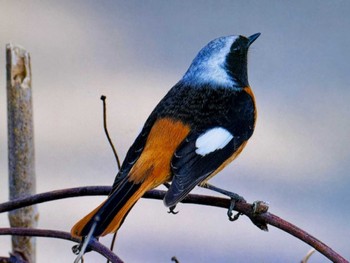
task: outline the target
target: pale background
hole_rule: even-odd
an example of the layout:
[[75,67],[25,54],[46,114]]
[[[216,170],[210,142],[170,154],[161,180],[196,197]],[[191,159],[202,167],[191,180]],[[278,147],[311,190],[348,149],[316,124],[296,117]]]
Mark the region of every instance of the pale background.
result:
[[[111,185],[116,173],[116,163],[103,133],[100,95],[107,95],[110,132],[122,159],[146,118],[156,104],[183,74],[198,51],[213,38],[231,34],[251,35],[257,32],[263,33],[252,46],[249,57],[249,81],[255,93],[259,112],[256,131],[242,155],[232,164],[212,180],[214,184],[239,193],[249,201],[264,200],[270,203],[270,211],[298,225],[331,246],[345,257],[350,259],[350,199],[349,195],[350,139],[350,77],[349,70],[350,48],[349,26],[350,1],[330,1],[218,1],[0,1],[0,96],[1,182],[0,202],[7,201],[7,143],[5,75],[5,44],[9,42],[20,44],[30,51],[32,60],[34,99],[37,187],[38,192],[85,185]],[[178,205],[180,213],[175,216],[167,214],[167,210],[160,201],[141,200],[129,215],[119,234],[116,253],[127,262],[169,262],[174,255],[182,262],[299,262],[309,249],[307,245],[272,226],[268,233],[260,231],[245,217],[234,223],[228,222],[225,210],[192,205]],[[41,205],[39,228],[50,228],[68,231],[76,221],[101,201],[102,197],[66,199]],[[66,241],[38,238],[38,262],[72,262],[75,256],[69,251],[73,243]],[[10,249],[10,238],[0,236],[0,255],[5,256]],[[99,255],[91,253],[86,257],[86,262],[105,262]],[[329,262],[321,255],[316,253],[309,262]],[[1,214],[0,227],[7,226],[7,215]],[[111,236],[102,239],[105,244],[109,244]]]

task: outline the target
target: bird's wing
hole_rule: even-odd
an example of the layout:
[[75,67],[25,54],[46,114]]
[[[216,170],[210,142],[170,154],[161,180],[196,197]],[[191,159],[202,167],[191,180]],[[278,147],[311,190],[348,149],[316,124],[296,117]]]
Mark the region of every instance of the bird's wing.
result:
[[145,124],[141,131],[130,148],[129,149],[123,162],[120,170],[116,176],[115,181],[114,181],[111,193],[112,193],[128,174],[130,170],[139,158],[141,155],[143,150],[146,143],[146,141],[151,129],[154,122],[154,118],[149,118]]
[[164,200],[165,205],[170,207],[175,205],[180,201],[196,186],[220,170],[231,161],[240,153],[244,146],[247,138],[242,136],[232,134],[226,129],[222,127],[212,127],[208,129],[200,132],[191,132],[175,152],[171,162],[171,166],[173,174],[172,184],[168,190]]

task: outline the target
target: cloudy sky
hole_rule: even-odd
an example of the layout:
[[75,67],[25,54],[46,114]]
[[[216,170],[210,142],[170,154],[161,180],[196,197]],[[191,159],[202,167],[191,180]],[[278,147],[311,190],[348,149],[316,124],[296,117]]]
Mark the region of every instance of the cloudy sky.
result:
[[[86,185],[111,185],[117,170],[113,155],[103,134],[100,95],[107,95],[110,132],[122,159],[146,118],[156,104],[181,77],[200,48],[216,37],[234,34],[250,35],[259,32],[263,33],[252,46],[249,55],[249,81],[256,96],[258,111],[258,120],[255,133],[241,156],[210,182],[214,184],[239,193],[249,201],[264,200],[270,202],[270,211],[294,223],[317,237],[349,259],[350,225],[349,169],[350,165],[350,79],[349,70],[350,48],[349,26],[350,1],[330,1],[224,1],[1,1],[0,6],[0,105],[1,151],[0,202],[8,199],[6,115],[5,45],[10,42],[22,45],[31,53],[32,62],[36,155],[37,192]],[[177,216],[168,215],[161,201],[141,200],[130,213],[118,236],[116,253],[127,262],[169,262],[174,255],[182,262],[299,262],[309,249],[308,245],[271,226],[268,233],[260,231],[245,217],[234,223],[228,222],[225,210],[191,205],[178,205],[180,212]],[[70,199],[41,205],[39,228],[50,228],[68,231],[77,220],[104,199],[100,197]],[[70,250],[73,243],[38,238],[38,262],[72,262],[74,258]],[[10,249],[9,237],[0,237],[0,255],[5,256]],[[86,258],[87,262],[98,262],[103,258],[91,252]],[[329,262],[321,255],[316,253],[309,262]],[[0,226],[7,226],[7,215],[0,215]],[[106,245],[111,241],[109,236],[102,239]]]

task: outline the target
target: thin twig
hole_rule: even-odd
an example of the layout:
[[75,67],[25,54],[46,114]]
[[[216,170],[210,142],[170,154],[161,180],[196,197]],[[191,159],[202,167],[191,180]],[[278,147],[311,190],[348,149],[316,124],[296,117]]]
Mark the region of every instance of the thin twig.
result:
[[172,261],[176,263],[180,263],[178,259],[177,260],[176,256],[174,256],[171,258],[171,262]]
[[102,95],[101,98],[101,99],[103,102],[103,114],[104,130],[109,143],[113,151],[118,167],[119,171],[121,166],[120,161],[118,155],[111,139],[107,128],[107,121],[106,104],[106,96]]
[[[112,240],[110,247],[110,250],[113,251],[116,239],[117,233],[116,231],[113,235]],[[109,263],[109,260],[107,260],[107,263]]]
[[[260,214],[255,214],[254,212],[253,205],[245,202],[237,202],[235,206],[234,210],[242,213],[251,219],[255,225],[259,222],[263,224],[269,224],[286,232],[294,236],[313,247],[318,251],[329,259],[334,262],[348,263],[348,261],[322,242],[317,239],[303,230],[273,214],[268,212]],[[0,204],[0,213],[25,206],[45,202],[45,198],[49,201],[71,197],[98,195],[108,195],[111,190],[111,187],[101,186],[91,186],[87,187],[83,187],[73,188],[44,193]],[[231,203],[231,199],[211,196],[193,194],[189,194],[181,203],[187,203],[210,206],[219,207],[227,209]],[[142,198],[162,200],[164,198],[166,191],[158,190],[152,190],[147,192]]]
[[[33,236],[50,238],[54,238],[63,239],[75,242],[80,244],[80,239],[74,238],[67,232],[52,230],[43,229],[21,228],[0,228],[0,235],[24,236]],[[116,255],[106,247],[96,240],[94,238],[89,244],[89,248],[93,250],[107,258],[114,263],[122,263],[123,261]]]
[[310,258],[315,252],[316,251],[313,247],[311,250],[309,250],[305,257],[302,259],[301,263],[307,263]]
[[[109,135],[109,132],[107,126],[107,113],[106,100],[106,96],[102,95],[101,98],[101,99],[103,102],[103,116],[104,130],[109,143],[111,148],[112,148],[118,167],[119,172],[121,168],[121,164],[120,162],[119,157],[112,141]],[[116,231],[113,235],[112,241],[110,246],[110,250],[113,251],[117,234]],[[109,260],[107,260],[107,263],[109,263]]]

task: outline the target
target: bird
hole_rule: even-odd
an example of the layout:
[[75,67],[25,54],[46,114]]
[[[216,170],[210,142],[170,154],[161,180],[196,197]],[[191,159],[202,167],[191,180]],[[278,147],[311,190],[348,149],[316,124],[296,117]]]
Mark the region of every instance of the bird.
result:
[[171,182],[163,200],[166,207],[173,208],[188,195],[190,191],[198,185],[205,185],[207,181],[219,172],[240,154],[254,131],[257,115],[255,98],[248,81],[247,63],[249,46],[261,35],[257,33],[247,37],[240,35],[231,35],[217,38],[211,41],[201,49],[181,79],[174,85],[157,105],[147,119],[142,129],[129,149],[113,184],[111,192],[105,201],[73,226],[71,230],[71,236],[78,238],[84,238],[92,231],[92,236],[98,238],[118,231],[127,215],[134,205],[147,191]]

